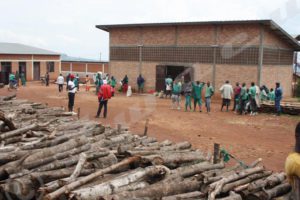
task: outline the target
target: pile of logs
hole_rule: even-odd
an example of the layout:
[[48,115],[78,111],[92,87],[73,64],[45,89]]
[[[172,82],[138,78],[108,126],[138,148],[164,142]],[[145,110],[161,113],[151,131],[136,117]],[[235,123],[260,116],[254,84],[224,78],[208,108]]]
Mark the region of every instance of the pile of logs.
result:
[[71,113],[65,112],[63,108],[50,108],[42,104],[16,99],[12,96],[1,98],[0,103],[0,138],[1,142],[0,153],[0,199],[20,199],[24,200],[35,199],[79,199],[94,200],[103,199],[107,200],[136,199],[161,199],[165,200],[182,199],[220,199],[224,200],[255,199],[265,199],[282,198],[290,194],[292,188],[286,181],[285,173],[274,173],[261,167],[261,163],[255,161],[246,168],[239,165],[227,168],[223,162],[213,163],[211,156],[193,148],[189,142],[181,142],[176,144],[168,140],[159,142],[154,138],[146,136],[135,135],[120,126],[115,129],[92,121],[80,120]]
[[[283,102],[282,101],[281,106],[282,113],[286,114],[295,115],[300,115],[300,103],[298,102]],[[276,109],[274,103],[268,102],[263,102],[260,106],[259,110],[260,112],[269,113],[276,113]]]

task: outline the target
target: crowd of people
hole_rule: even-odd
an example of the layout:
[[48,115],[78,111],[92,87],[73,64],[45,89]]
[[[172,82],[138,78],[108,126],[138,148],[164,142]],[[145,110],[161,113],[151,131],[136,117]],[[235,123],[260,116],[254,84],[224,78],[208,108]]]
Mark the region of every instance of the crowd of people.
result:
[[19,85],[20,87],[20,81],[22,86],[26,86],[26,80],[25,73],[23,72],[19,73],[19,71],[14,72],[16,73],[10,73],[9,76],[9,81],[8,90],[14,89],[18,89]]
[[[280,115],[281,111],[280,102],[282,98],[283,92],[278,81],[275,85],[275,89],[271,88],[270,90],[264,85],[260,87],[253,82],[251,84],[248,88],[245,82],[241,85],[237,82],[234,88],[228,80],[221,86],[219,90],[221,94],[222,100],[221,110],[222,112],[225,106],[227,113],[229,110],[230,105],[233,100],[233,106],[232,111],[238,114],[245,114],[256,115],[259,107],[262,102],[267,101],[274,102],[277,114]],[[170,97],[172,100],[172,109],[176,109],[180,110],[180,106],[181,94],[185,97],[184,111],[196,111],[198,106],[201,113],[202,111],[202,96],[204,93],[206,112],[210,113],[211,109],[210,106],[211,102],[211,98],[215,92],[209,81],[207,83],[198,81],[194,82],[190,81],[184,81],[184,77],[180,79],[173,80],[169,75],[165,80],[165,96],[166,98]],[[192,106],[192,98],[193,100],[193,109]],[[202,92],[204,88],[205,88],[205,92]]]

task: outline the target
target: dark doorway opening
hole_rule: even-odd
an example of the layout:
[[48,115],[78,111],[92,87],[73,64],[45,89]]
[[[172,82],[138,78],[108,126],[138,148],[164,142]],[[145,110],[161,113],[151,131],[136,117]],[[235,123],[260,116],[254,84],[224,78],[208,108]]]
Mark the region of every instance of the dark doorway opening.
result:
[[40,80],[40,62],[34,62],[34,80]]
[[166,90],[165,89],[165,78],[169,76],[174,80],[178,80],[179,79],[182,81],[191,81],[193,76],[193,68],[191,67],[180,66],[166,65],[157,65],[156,68],[156,91]]
[[20,74],[24,73],[25,80],[27,80],[26,77],[26,62],[19,62],[19,74],[22,75]]
[[10,74],[12,69],[11,64],[11,62],[1,62],[1,66],[0,81],[1,83],[8,84],[9,82],[9,74]]

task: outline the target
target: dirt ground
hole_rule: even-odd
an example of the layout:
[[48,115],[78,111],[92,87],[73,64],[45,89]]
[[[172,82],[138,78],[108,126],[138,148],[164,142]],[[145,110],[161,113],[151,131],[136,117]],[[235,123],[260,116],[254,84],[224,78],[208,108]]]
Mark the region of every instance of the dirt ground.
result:
[[[300,121],[299,117],[283,115],[279,117],[268,114],[260,114],[256,116],[241,116],[237,115],[232,112],[220,112],[220,101],[212,99],[212,111],[210,115],[204,112],[185,112],[182,110],[171,110],[171,103],[169,99],[159,99],[151,95],[134,95],[130,98],[118,93],[109,102],[109,109],[107,119],[95,119],[98,104],[97,97],[91,92],[86,92],[81,90],[76,94],[75,101],[75,112],[79,106],[81,113],[81,118],[85,118],[98,121],[104,124],[109,124],[113,127],[120,122],[124,127],[128,127],[130,131],[136,134],[142,134],[144,129],[145,122],[148,117],[149,125],[148,134],[156,138],[161,141],[167,139],[175,142],[188,141],[192,143],[195,148],[198,148],[206,152],[212,152],[214,143],[220,143],[222,148],[224,148],[239,159],[248,164],[258,158],[262,158],[265,166],[269,169],[277,171],[284,171],[284,162],[287,155],[293,148],[294,144],[294,132],[296,124]],[[67,92],[59,93],[56,84],[49,87],[42,86],[38,83],[30,83],[25,87],[21,87],[17,92],[17,97],[34,101],[46,103],[50,106],[60,106],[67,107]],[[13,94],[6,89],[0,89],[0,95]],[[234,161],[230,161],[229,165],[234,163]]]

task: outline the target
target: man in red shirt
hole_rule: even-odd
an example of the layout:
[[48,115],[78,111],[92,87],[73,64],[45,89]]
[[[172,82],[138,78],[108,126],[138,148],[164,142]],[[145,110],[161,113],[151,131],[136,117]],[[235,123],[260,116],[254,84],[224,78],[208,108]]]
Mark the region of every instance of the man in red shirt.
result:
[[236,107],[238,104],[237,103],[237,99],[240,99],[241,88],[238,82],[237,81],[236,86],[234,89],[234,102],[233,111],[236,111]]
[[104,118],[106,118],[107,114],[107,105],[108,101],[111,97],[112,96],[111,91],[111,86],[107,84],[107,81],[105,80],[104,79],[103,84],[100,88],[98,94],[99,105],[97,113],[96,118],[99,118],[100,115],[103,107],[104,105]]

